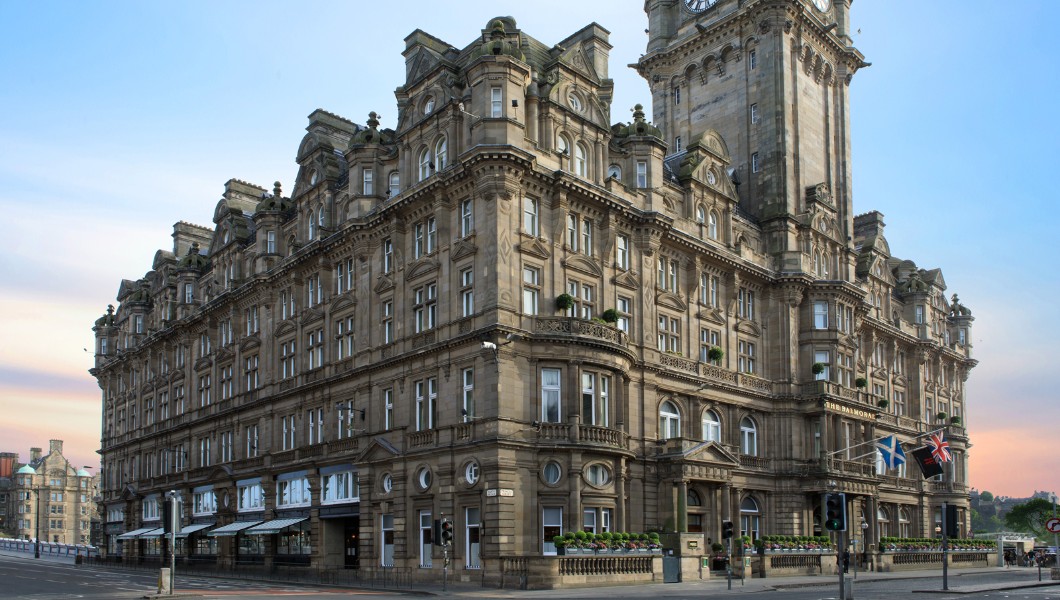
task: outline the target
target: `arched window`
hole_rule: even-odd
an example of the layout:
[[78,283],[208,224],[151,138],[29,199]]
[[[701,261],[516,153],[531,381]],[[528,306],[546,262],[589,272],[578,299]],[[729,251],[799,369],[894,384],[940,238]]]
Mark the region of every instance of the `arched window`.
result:
[[424,115],[427,115],[434,111],[435,101],[433,96],[428,96],[424,104],[423,111]]
[[890,515],[885,507],[880,506],[877,511],[877,518],[879,535],[882,537],[891,535],[890,528]]
[[757,441],[757,428],[755,422],[749,417],[744,417],[741,421],[740,425],[741,433],[741,453],[746,455],[757,456],[758,452]]
[[323,228],[325,225],[325,208],[322,206],[318,208],[317,215],[317,224],[319,228]]
[[622,171],[620,166],[615,164],[611,164],[608,168],[607,174],[609,178],[613,178],[621,181]]
[[815,275],[820,275],[820,266],[821,258],[820,253],[815,251],[813,255],[813,271]]
[[898,520],[899,526],[898,537],[912,537],[911,528],[911,521],[909,511],[907,508],[901,507],[898,512]]
[[400,173],[395,171],[389,175],[389,183],[388,192],[390,197],[394,197],[400,193]]
[[702,501],[700,496],[695,490],[689,489],[687,495],[687,505],[691,507],[694,506],[702,506]]
[[702,439],[705,441],[721,442],[720,427],[720,420],[717,414],[712,410],[707,410],[703,413],[702,420]]
[[445,169],[447,165],[447,158],[448,154],[447,149],[447,139],[444,135],[436,142],[435,149],[435,165],[437,170],[440,171]]
[[557,143],[556,150],[560,155],[560,168],[562,169],[570,159],[570,144],[564,135],[557,135]]
[[676,406],[670,401],[666,401],[661,404],[659,411],[660,423],[660,439],[666,439],[676,438],[680,436],[680,414]]
[[314,218],[312,210],[310,210],[308,222],[308,240],[313,240],[316,236],[316,222]]
[[708,236],[712,239],[718,239],[718,214],[714,211],[709,212],[708,225]]
[[740,505],[740,536],[750,536],[752,542],[759,537],[760,525],[760,510],[758,504],[751,496],[744,498]]
[[420,151],[418,162],[419,168],[419,181],[422,181],[428,178],[430,174],[431,157],[428,149],[425,148]]
[[575,170],[576,174],[582,177],[587,177],[587,155],[588,153],[586,147],[580,142],[576,145],[575,152]]
[[822,254],[821,261],[821,277],[828,277],[829,273],[829,263],[828,265],[830,259],[826,251],[825,253]]
[[706,212],[704,207],[700,205],[701,206],[697,206],[696,213],[696,220],[697,224],[701,224],[705,223],[706,217]]

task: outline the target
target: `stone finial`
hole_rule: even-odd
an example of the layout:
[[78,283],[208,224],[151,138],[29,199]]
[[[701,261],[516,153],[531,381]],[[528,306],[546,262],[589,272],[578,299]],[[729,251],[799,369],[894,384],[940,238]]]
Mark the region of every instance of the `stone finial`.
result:
[[274,196],[278,198],[282,197],[282,191],[281,184],[278,180],[274,182],[274,187],[273,192]]
[[643,110],[643,105],[638,103],[633,107],[633,113],[634,121],[641,122],[645,120],[645,114]]
[[380,123],[378,119],[380,116],[375,111],[369,112],[369,117],[367,121],[367,125],[373,130],[377,129],[377,128]]

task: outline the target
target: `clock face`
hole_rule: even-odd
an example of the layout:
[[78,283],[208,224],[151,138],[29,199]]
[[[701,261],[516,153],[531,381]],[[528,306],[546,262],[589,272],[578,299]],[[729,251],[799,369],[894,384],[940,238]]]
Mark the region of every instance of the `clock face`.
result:
[[813,4],[818,10],[822,12],[826,12],[830,7],[830,0],[813,0]]
[[683,0],[684,3],[687,9],[694,13],[700,13],[713,6],[717,0]]

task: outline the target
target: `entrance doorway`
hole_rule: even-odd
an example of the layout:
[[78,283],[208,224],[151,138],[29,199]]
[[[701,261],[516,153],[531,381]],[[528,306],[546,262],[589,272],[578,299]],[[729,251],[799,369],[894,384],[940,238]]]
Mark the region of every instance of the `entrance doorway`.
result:
[[344,536],[344,568],[349,569],[359,569],[359,557],[358,553],[359,547],[359,517],[353,517],[347,520],[347,524]]

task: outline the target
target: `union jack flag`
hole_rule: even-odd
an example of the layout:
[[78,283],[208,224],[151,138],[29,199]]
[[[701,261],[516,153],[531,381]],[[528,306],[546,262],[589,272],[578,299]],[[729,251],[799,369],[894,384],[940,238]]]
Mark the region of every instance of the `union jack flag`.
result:
[[949,443],[945,440],[942,432],[932,433],[928,438],[927,443],[931,449],[931,453],[937,462],[942,463],[952,461],[952,455],[949,448]]

